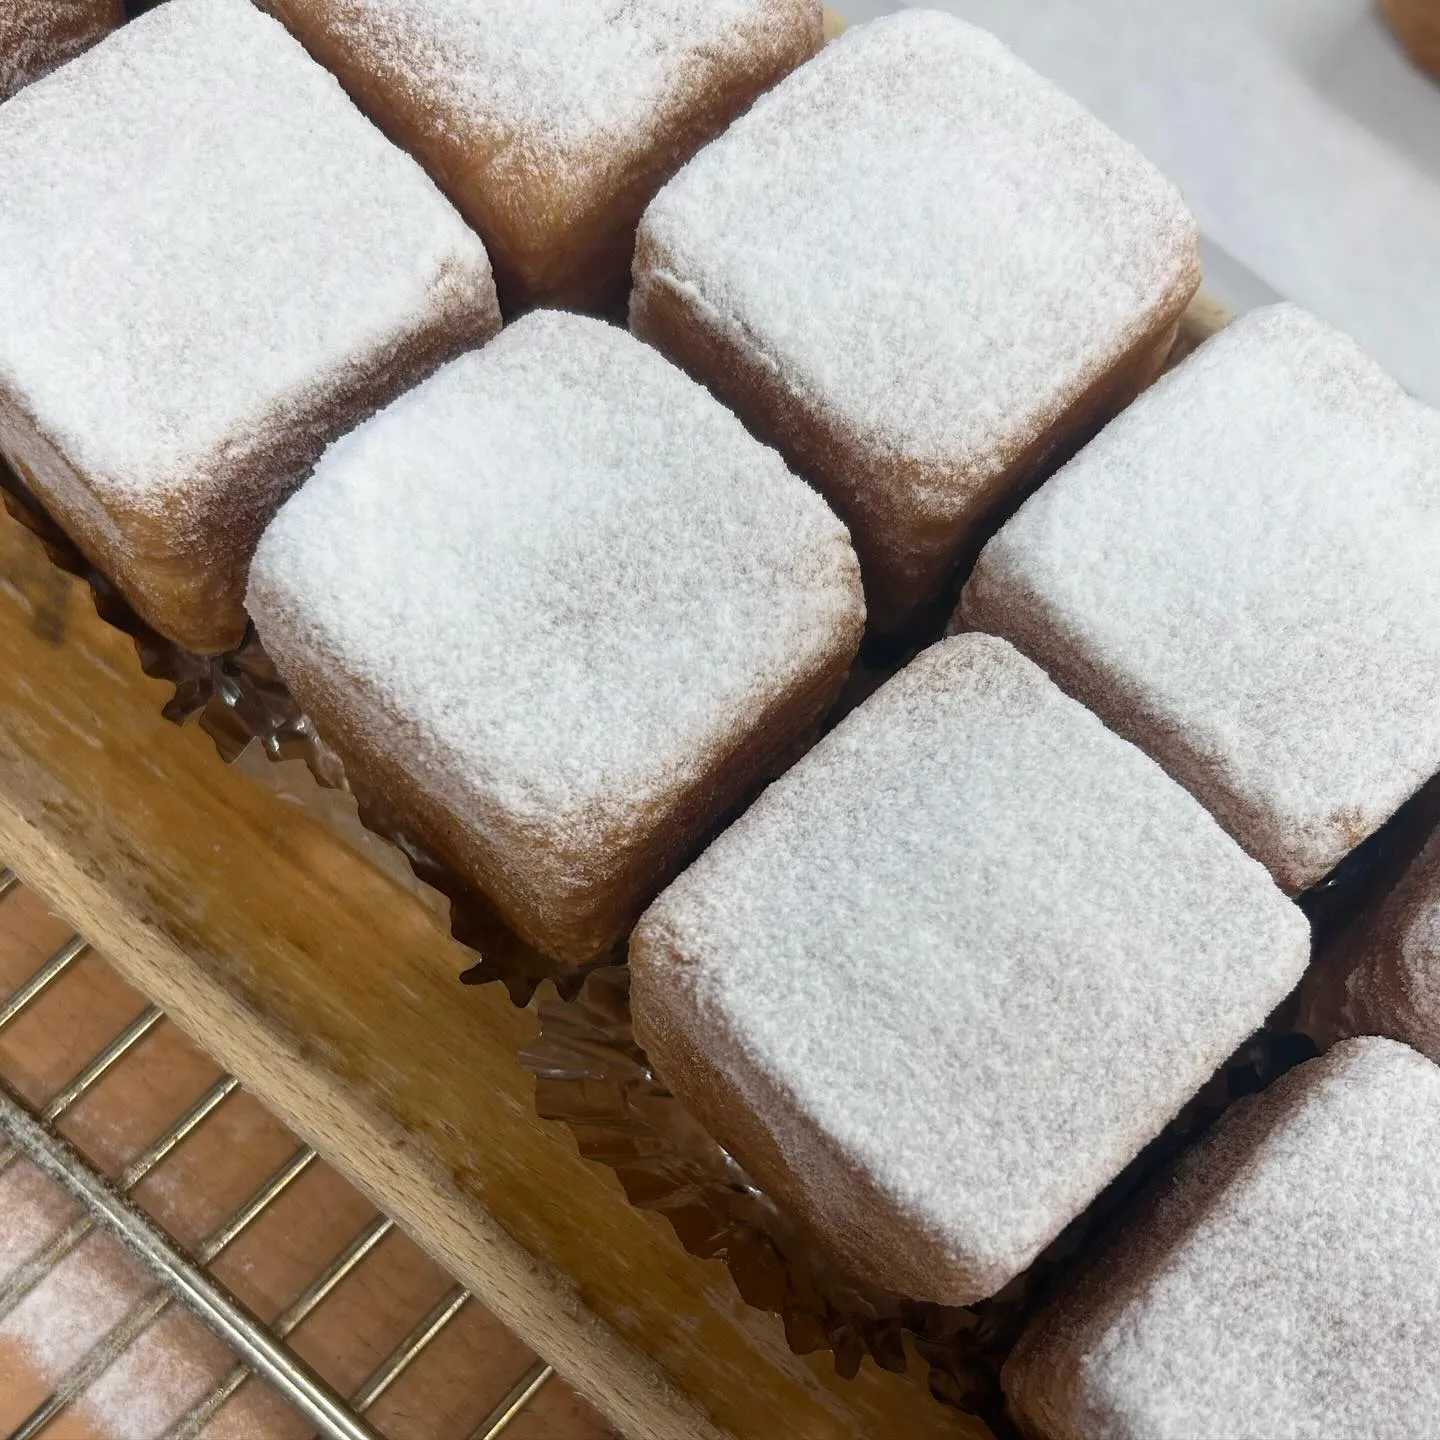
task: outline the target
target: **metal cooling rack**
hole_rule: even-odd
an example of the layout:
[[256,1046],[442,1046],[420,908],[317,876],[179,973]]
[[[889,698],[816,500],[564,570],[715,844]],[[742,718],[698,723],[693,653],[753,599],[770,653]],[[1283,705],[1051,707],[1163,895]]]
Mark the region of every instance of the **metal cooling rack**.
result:
[[[366,1259],[396,1226],[388,1217],[375,1216],[271,1325],[262,1324],[207,1268],[298,1180],[317,1159],[316,1151],[301,1145],[245,1203],[188,1253],[129,1199],[131,1192],[241,1088],[234,1077],[223,1076],[116,1177],[108,1178],[57,1132],[56,1124],[166,1017],[152,1004],[126,1025],[41,1108],[32,1107],[0,1076],[0,1175],[24,1155],[80,1200],[86,1211],[0,1286],[0,1323],[98,1226],[109,1230],[151,1269],[157,1284],[61,1378],[52,1393],[4,1440],[35,1440],[176,1302],[189,1308],[240,1356],[232,1370],[166,1432],[162,1440],[193,1440],[223,1405],[254,1377],[262,1377],[327,1440],[386,1440],[365,1418],[367,1412],[473,1300],[467,1291],[456,1285],[424,1316],[353,1394],[342,1398],[287,1346],[287,1340]],[[0,1006],[0,1034],[61,980],[90,949],[79,935],[70,938]],[[495,1440],[541,1391],[555,1372],[538,1360],[465,1440]],[[13,872],[0,866],[0,905],[20,884]]]

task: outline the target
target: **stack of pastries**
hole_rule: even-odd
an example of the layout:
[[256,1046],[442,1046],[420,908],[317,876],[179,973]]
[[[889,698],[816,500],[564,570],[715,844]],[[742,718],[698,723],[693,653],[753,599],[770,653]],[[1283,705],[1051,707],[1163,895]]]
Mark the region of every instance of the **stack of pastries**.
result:
[[[856,1275],[918,1299],[965,1305],[1004,1288],[1118,1175],[1307,974],[1311,930],[1293,897],[1320,882],[1440,767],[1440,421],[1321,320],[1286,305],[1245,317],[1157,383],[1200,277],[1196,228],[1176,190],[1135,151],[980,30],[922,10],[866,25],[823,48],[819,0],[272,0],[170,0],[0,104],[0,452],[150,626],[198,654],[223,654],[253,625],[292,690],[348,764],[534,948],[582,964],[628,943],[635,1028],[658,1072],[710,1131]],[[1365,940],[1305,983],[1344,1011],[1335,1049],[1233,1113],[1149,1196],[1026,1334],[1004,1375],[1015,1418],[1031,1436],[1417,1434],[1434,1425],[1440,1285],[1426,1245],[1440,1210],[1440,1071],[1402,1040],[1440,1056],[1433,846]],[[833,712],[863,643],[915,657],[838,725]],[[29,22],[0,33],[0,80],[38,68]]]
[[1440,79],[1440,0],[1380,0],[1382,10],[1397,35],[1416,64]]

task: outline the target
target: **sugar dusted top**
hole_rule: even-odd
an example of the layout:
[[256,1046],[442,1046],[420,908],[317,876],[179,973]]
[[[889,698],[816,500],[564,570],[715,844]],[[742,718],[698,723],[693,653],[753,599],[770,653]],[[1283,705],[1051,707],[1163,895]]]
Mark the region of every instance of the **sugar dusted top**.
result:
[[654,248],[660,282],[676,285],[809,405],[838,416],[886,454],[967,466],[982,480],[998,456],[1049,427],[1055,405],[1067,402],[1143,337],[1155,309],[1197,283],[1195,227],[1176,191],[1141,156],[989,36],[950,16],[909,11],[853,30],[772,91],[663,189],[646,214],[641,234]]
[[460,129],[459,140],[497,147],[492,163],[500,170],[624,167],[628,158],[662,136],[677,107],[692,99],[697,68],[723,48],[747,55],[769,33],[793,28],[796,11],[812,11],[818,35],[821,9],[815,0],[522,0],[351,0],[334,6],[327,23],[407,96],[419,96],[444,125]]
[[715,750],[845,643],[856,645],[863,620],[856,563],[844,529],[821,500],[702,389],[624,331],[581,317],[538,311],[448,367],[332,448],[263,538],[252,572],[250,604],[262,634],[282,654],[298,652],[360,693],[360,713],[402,717],[428,783],[483,834],[498,814],[582,849],[704,771]]
[[979,1296],[1016,1274],[1167,1120],[1297,981],[1308,955],[1307,922],[1189,796],[1001,640],[964,635],[927,650],[783,777],[655,903],[640,924],[644,953],[679,957],[656,978],[636,972],[637,1007],[666,987],[685,991],[688,1023],[738,1086],[772,1096],[761,1117],[792,1167],[837,1146],[913,1224],[966,1268]]
[[[1184,1163],[1155,1208],[1122,1234],[1120,1254],[1105,1261],[1021,1349],[1026,1387],[1066,1397],[1046,1431],[1057,1440],[1114,1440],[1139,1435],[1161,1440],[1242,1435],[1278,1440],[1331,1440],[1339,1435],[1401,1440],[1432,1433],[1440,1402],[1440,1266],[1435,1246],[1440,1214],[1440,1069],[1394,1041],[1368,1038],[1346,1042],[1227,1115]],[[1013,1370],[1005,1377],[1012,1397],[1019,1395]]]
[[1289,886],[1313,884],[1440,766],[1440,414],[1405,395],[1353,342],[1303,311],[1284,305],[1249,315],[1213,340],[1121,417],[1020,511],[988,547],[965,596],[965,614],[979,623],[1044,635],[1042,662],[1084,671],[1082,693],[1122,728],[1129,724]]
[[245,0],[171,0],[0,107],[0,381],[94,484],[135,504],[160,503],[213,457],[265,444],[271,428],[360,357],[368,359],[417,327],[445,292],[491,283],[483,247],[416,164],[382,137],[283,29]]

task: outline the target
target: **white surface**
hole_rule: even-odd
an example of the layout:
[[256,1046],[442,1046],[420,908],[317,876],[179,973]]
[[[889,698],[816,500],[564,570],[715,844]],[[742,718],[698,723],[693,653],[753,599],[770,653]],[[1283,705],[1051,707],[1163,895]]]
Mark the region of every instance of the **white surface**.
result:
[[[784,775],[649,909],[631,946],[637,1032],[663,1069],[667,1034],[708,1062],[784,1158],[783,1189],[821,1217],[828,1241],[862,1274],[919,1297],[961,1304],[993,1292],[1024,1267],[1156,1133],[1296,982],[1309,954],[1307,922],[1188,794],[1000,639],[967,634],[929,648]],[[714,1092],[702,1081],[690,1098],[711,1111]]]
[[1113,727],[1146,749],[1290,889],[1306,889],[1391,815],[1440,765],[1440,413],[1405,394],[1352,340],[1292,304],[1249,313],[1145,394],[1021,508],[988,545],[963,594],[966,621],[1011,638]]
[[[1352,333],[1413,391],[1440,404],[1440,87],[1412,68],[1368,0],[930,0],[931,8],[947,9],[990,29],[1139,146],[1183,188],[1206,234],[1273,288]],[[840,0],[841,11],[857,22],[902,7],[890,0]]]

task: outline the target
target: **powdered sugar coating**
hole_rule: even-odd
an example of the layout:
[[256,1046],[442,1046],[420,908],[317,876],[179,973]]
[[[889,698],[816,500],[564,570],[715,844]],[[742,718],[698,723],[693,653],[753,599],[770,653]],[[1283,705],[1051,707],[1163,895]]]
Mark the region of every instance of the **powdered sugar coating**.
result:
[[307,484],[282,510],[261,542],[252,571],[249,607],[282,672],[324,671],[371,748],[384,752],[453,816],[542,916],[616,866],[636,839],[670,822],[675,794],[704,778],[720,753],[786,695],[855,650],[864,621],[857,566],[844,529],[819,498],[696,384],[621,329],[559,312],[534,312],[481,351],[463,357],[330,449]]
[[1194,1440],[1198,1436],[1264,1436],[1268,1440],[1329,1440],[1340,1435],[1402,1440],[1433,1433],[1440,1408],[1440,1262],[1434,1242],[1440,1227],[1440,1071],[1422,1056],[1390,1041],[1371,1038],[1346,1042],[1228,1113],[1080,1284],[1025,1336],[1005,1372],[1006,1393],[1038,1440]]
[[28,1161],[17,1161],[0,1173],[0,1214],[5,1218],[0,1227],[0,1285],[4,1284],[75,1216],[75,1207],[70,1198],[43,1173]]
[[0,10],[0,102],[103,37],[124,17],[118,0],[8,0]]
[[1349,339],[1293,306],[1253,312],[1209,343],[1126,412],[1011,520],[985,550],[962,600],[965,622],[1010,637],[1115,727],[1155,755],[1292,891],[1315,883],[1440,767],[1440,414],[1411,399]]
[[569,183],[608,172],[623,173],[665,136],[683,107],[694,103],[695,75],[720,52],[742,56],[767,49],[767,36],[792,29],[797,8],[809,8],[818,32],[820,7],[806,0],[614,0],[349,0],[327,5],[326,26],[394,91],[422,101],[461,145],[480,143],[496,152],[490,162],[497,176],[512,179],[540,169]]
[[669,1081],[665,1054],[690,1047],[706,1056],[707,1078],[769,1138],[737,1156],[771,1182],[763,1151],[779,1156],[782,1187],[859,1273],[917,1297],[962,1304],[992,1293],[1025,1266],[1162,1126],[1298,980],[1308,955],[1308,924],[1193,799],[1001,640],[964,635],[927,650],[767,791],[646,913],[630,946],[636,1031]]
[[655,197],[642,223],[642,248],[653,247],[652,265],[637,270],[637,283],[675,287],[741,348],[777,374],[802,407],[840,416],[877,455],[953,466],[949,504],[960,505],[1142,337],[1158,306],[1196,282],[1195,229],[1177,192],[1134,150],[984,33],[947,15],[915,10],[853,29],[763,98],[719,140],[701,152]]
[[493,308],[493,288],[483,247],[416,164],[382,137],[283,29],[245,0],[171,0],[0,108],[0,384],[102,496],[161,511],[205,486],[205,476],[291,429],[303,434],[317,405],[358,366],[371,364],[465,294]]
[[50,1377],[58,1379],[79,1362],[155,1283],[138,1259],[106,1231],[92,1233],[45,1277],[0,1324],[0,1340],[19,1344]]

